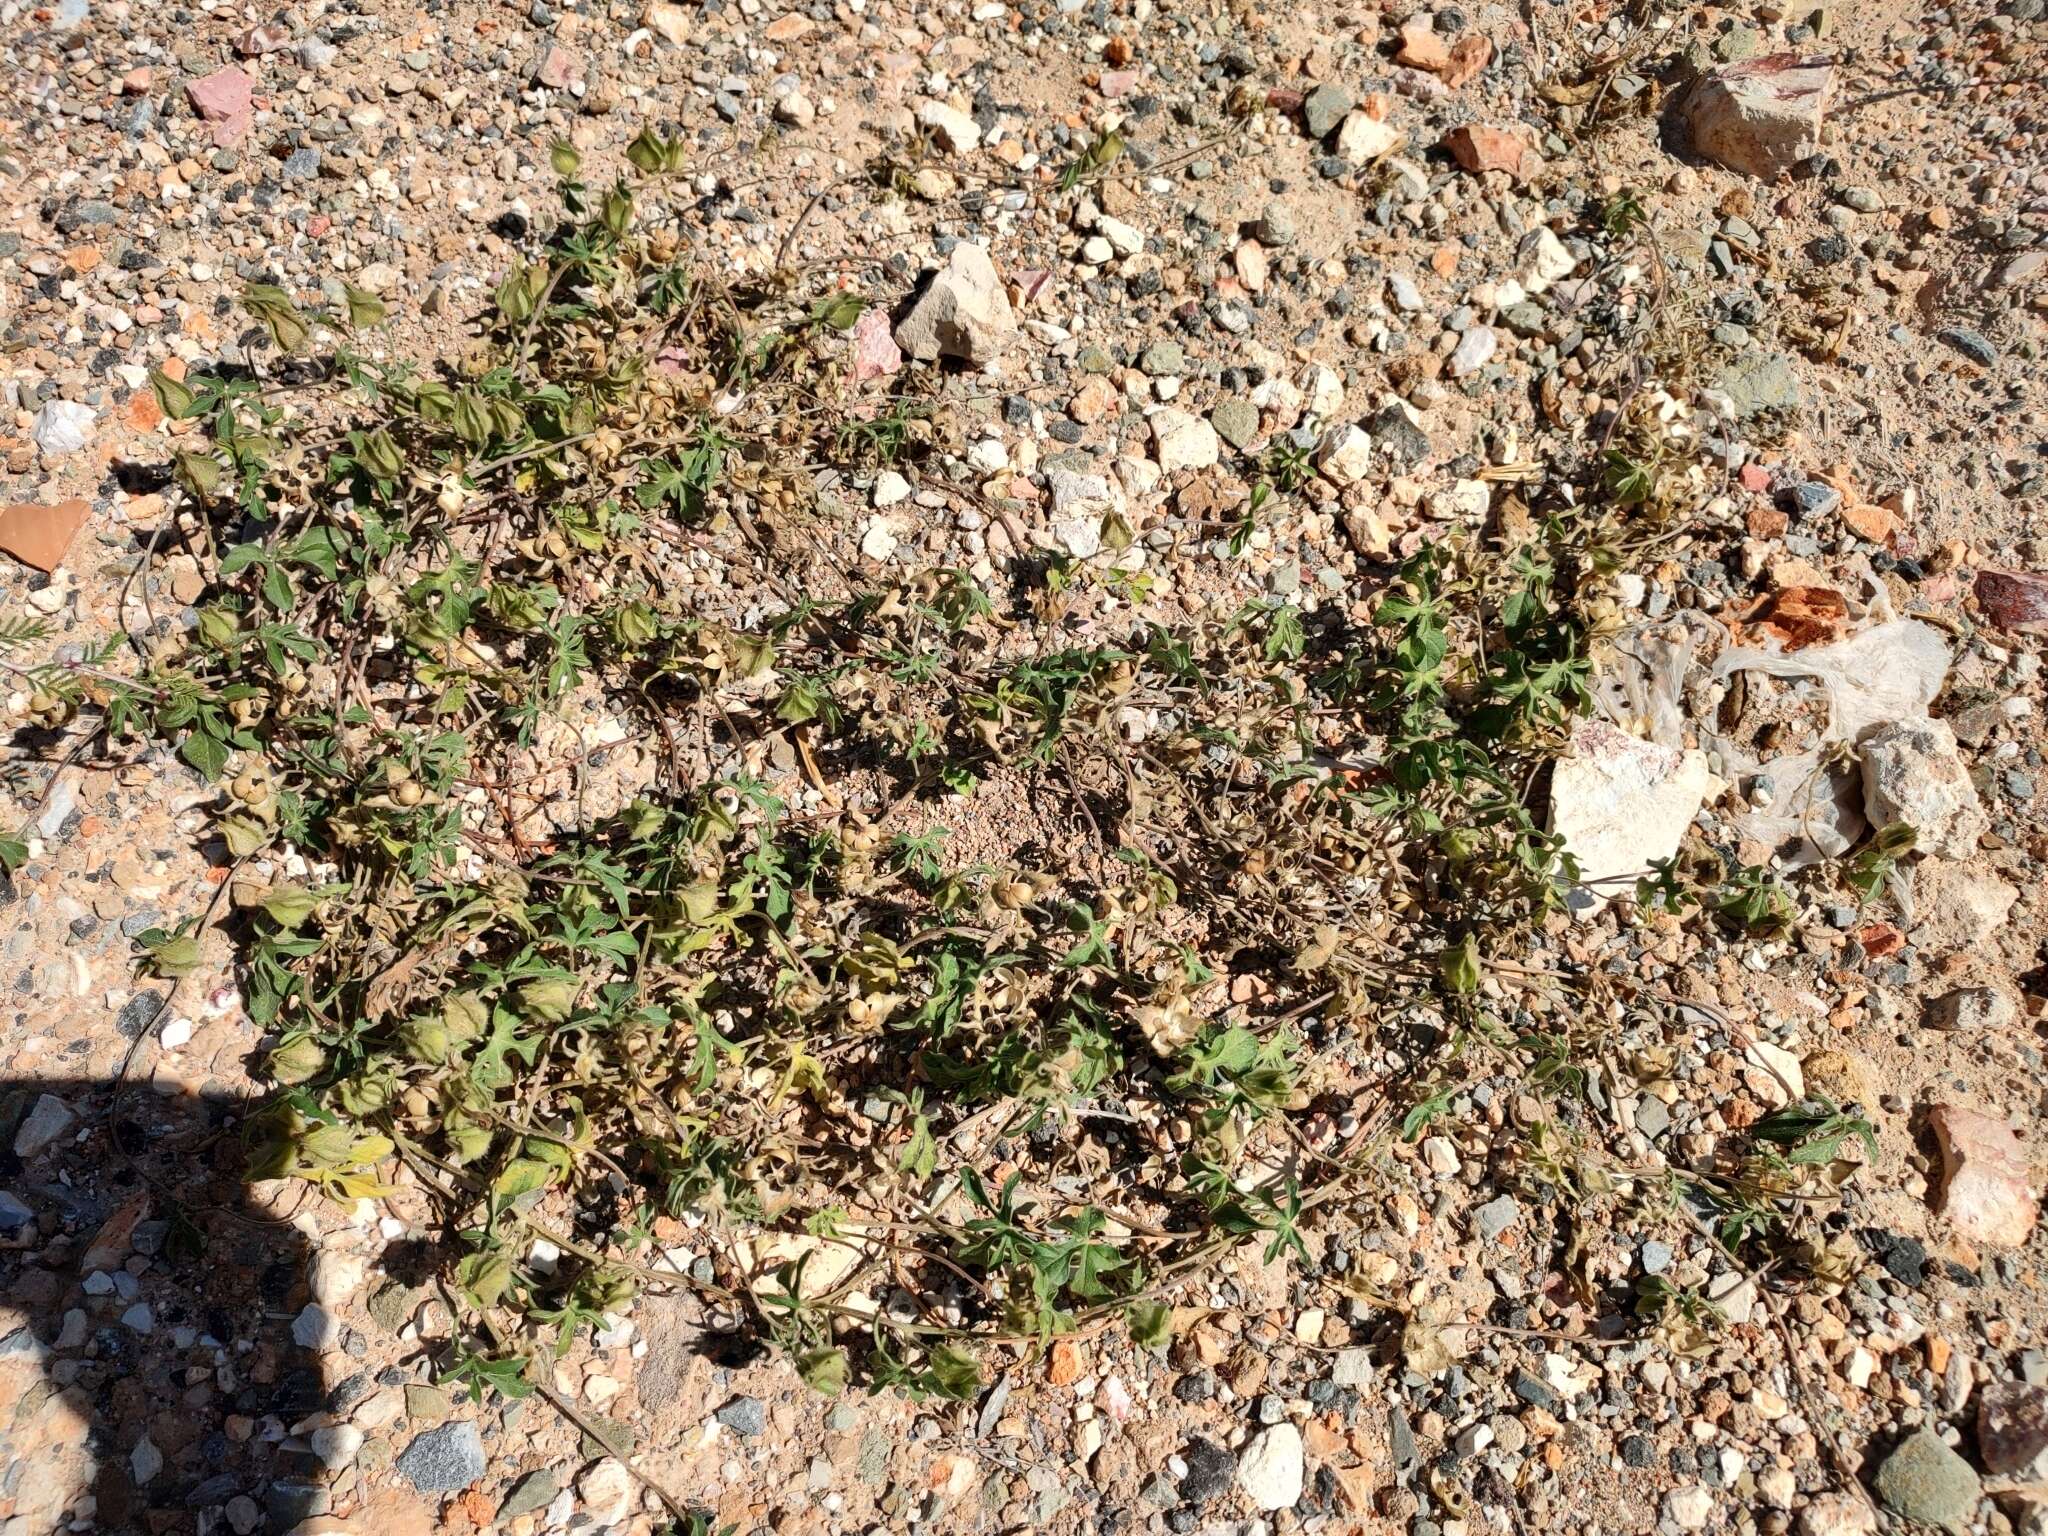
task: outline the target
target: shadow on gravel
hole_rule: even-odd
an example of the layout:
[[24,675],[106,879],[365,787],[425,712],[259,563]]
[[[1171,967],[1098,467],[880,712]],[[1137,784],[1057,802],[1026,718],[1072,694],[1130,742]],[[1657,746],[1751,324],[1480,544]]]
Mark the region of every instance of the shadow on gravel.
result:
[[[0,1078],[0,1534],[42,1536],[67,1528],[168,1536],[247,1536],[284,1531],[326,1507],[320,1460],[290,1428],[314,1413],[344,1405],[371,1389],[367,1375],[326,1381],[318,1354],[293,1336],[307,1303],[309,1245],[297,1228],[248,1204],[242,1133],[250,1102],[230,1095],[161,1095],[146,1085]],[[329,1360],[364,1351],[363,1340],[343,1334]],[[302,1339],[324,1319],[317,1311],[299,1324]]]

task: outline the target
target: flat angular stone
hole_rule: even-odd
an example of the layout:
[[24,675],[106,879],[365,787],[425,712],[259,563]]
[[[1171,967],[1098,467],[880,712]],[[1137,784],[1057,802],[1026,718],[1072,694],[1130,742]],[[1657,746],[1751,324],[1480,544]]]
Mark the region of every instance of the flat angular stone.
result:
[[1710,775],[1705,755],[1695,749],[1681,751],[1636,738],[1601,720],[1582,720],[1573,732],[1572,754],[1556,764],[1551,791],[1550,827],[1578,862],[1581,883],[1568,898],[1573,910],[1589,916],[1614,895],[1630,891],[1634,880],[1648,872],[1652,860],[1671,859],[1703,801]]
[[1778,53],[1725,66],[1702,77],[1690,91],[1681,109],[1693,151],[1720,166],[1766,181],[1775,181],[1818,150],[1820,125],[1832,88],[1833,68],[1830,60]]
[[919,124],[929,130],[942,148],[957,154],[967,154],[978,148],[982,141],[982,131],[972,116],[941,101],[925,101],[916,108],[916,118]]
[[1173,407],[1163,407],[1151,413],[1150,421],[1155,457],[1162,472],[1169,474],[1182,469],[1203,469],[1215,465],[1220,457],[1220,442],[1215,429],[1209,422]]
[[39,1096],[17,1128],[13,1143],[14,1156],[25,1159],[34,1157],[53,1144],[68,1131],[75,1122],[75,1114],[62,1099],[46,1093]]
[[1364,165],[1399,148],[1406,141],[1404,133],[1360,110],[1351,112],[1344,118],[1336,139],[1336,154],[1351,165]]
[[2026,1150],[2004,1119],[1952,1104],[1933,1106],[1927,1119],[1944,1161],[1937,1208],[1967,1241],[1992,1247],[2017,1248],[2023,1246],[2037,1221],[2038,1205]]
[[454,1421],[426,1431],[416,1437],[396,1461],[397,1468],[421,1493],[450,1492],[466,1488],[484,1475],[487,1463],[476,1425],[467,1421]]
[[2002,629],[2023,634],[2048,635],[2048,575],[2008,570],[1984,570],[1977,575],[1974,588],[1977,602],[1993,623]]
[[187,88],[188,100],[201,118],[213,125],[213,137],[217,147],[230,147],[238,141],[253,121],[255,80],[239,68],[229,67],[189,82]]

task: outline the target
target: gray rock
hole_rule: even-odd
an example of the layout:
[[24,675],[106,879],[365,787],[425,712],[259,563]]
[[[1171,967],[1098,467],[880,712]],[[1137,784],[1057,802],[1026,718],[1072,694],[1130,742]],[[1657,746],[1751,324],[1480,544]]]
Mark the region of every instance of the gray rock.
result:
[[1195,1436],[1184,1445],[1180,1453],[1187,1470],[1178,1487],[1184,1502],[1198,1506],[1207,1504],[1225,1492],[1231,1485],[1237,1475],[1237,1459],[1226,1449],[1205,1437]]
[[1186,372],[1185,350],[1178,341],[1162,340],[1153,343],[1145,349],[1139,360],[1139,368],[1150,377],[1178,377]]
[[1339,1351],[1334,1359],[1331,1379],[1336,1385],[1364,1389],[1374,1381],[1375,1368],[1371,1350],[1364,1348],[1350,1348]]
[[1872,1484],[1883,1507],[1901,1518],[1943,1528],[1959,1534],[1965,1531],[1983,1493],[1977,1473],[1930,1428],[1922,1428],[1905,1440],[1885,1458]]
[[543,1508],[553,1500],[559,1488],[558,1480],[553,1469],[542,1469],[528,1474],[517,1482],[507,1494],[497,1510],[500,1523]]
[[715,1417],[718,1422],[744,1438],[754,1438],[764,1433],[766,1428],[765,1405],[758,1397],[740,1396],[732,1399],[716,1411]]
[[1654,1275],[1664,1273],[1670,1266],[1674,1257],[1674,1252],[1670,1244],[1657,1240],[1646,1240],[1639,1251],[1639,1259],[1645,1273]]
[[123,1005],[116,1016],[115,1027],[125,1040],[136,1040],[155,1019],[164,1006],[163,994],[148,990],[136,993]]
[[1780,354],[1759,352],[1734,360],[1718,375],[1714,387],[1730,398],[1739,421],[1775,411],[1792,411],[1803,405],[1803,394],[1788,359]]
[[1944,1030],[1975,1032],[1999,1030],[2010,1027],[2019,1020],[2019,1008],[2011,997],[1994,987],[1969,987],[1955,990],[1933,1001],[1928,1009],[1928,1022],[1931,1027]]
[[1980,334],[1967,328],[1952,326],[1937,331],[1936,338],[1981,366],[1989,367],[1997,362],[1999,355],[1997,348]]
[[49,1358],[49,1352],[26,1327],[19,1327],[0,1338],[0,1361],[25,1360],[40,1369]]
[[1831,514],[1840,508],[1842,501],[1840,491],[1819,482],[1804,482],[1792,488],[1791,497],[1794,512],[1801,517],[1817,517]]
[[0,1241],[10,1241],[21,1235],[32,1231],[34,1227],[34,1215],[30,1208],[11,1192],[0,1190]]
[[65,1134],[75,1122],[76,1117],[63,1100],[47,1093],[39,1096],[17,1129],[13,1143],[14,1156],[26,1159],[38,1155]]
[[1266,203],[1256,223],[1254,231],[1261,243],[1275,249],[1288,247],[1299,237],[1295,217],[1285,204],[1276,200]]
[[1324,84],[1307,94],[1302,105],[1304,125],[1309,135],[1320,141],[1335,130],[1355,105],[1348,92],[1334,84]]
[[332,1344],[340,1332],[340,1322],[329,1312],[317,1303],[308,1303],[294,1318],[291,1329],[294,1342],[304,1349],[322,1349]]
[[264,1492],[265,1511],[273,1528],[286,1531],[305,1521],[327,1513],[331,1506],[329,1494],[323,1486],[297,1481],[280,1481],[271,1484]]
[[1430,457],[1433,447],[1427,434],[1411,420],[1406,411],[1398,404],[1390,402],[1364,424],[1365,431],[1382,450],[1396,468],[1403,470],[1415,467]]
[[113,203],[100,199],[81,199],[68,205],[57,213],[54,223],[61,234],[72,235],[83,229],[112,226],[121,222],[121,212]]
[[1474,1226],[1483,1240],[1491,1241],[1499,1237],[1519,1219],[1521,1212],[1518,1202],[1512,1196],[1502,1195],[1476,1209],[1473,1213]]
[[396,1460],[396,1466],[419,1492],[453,1492],[467,1487],[485,1474],[487,1462],[476,1425],[467,1421],[452,1421],[419,1434]]
[[1672,1122],[1670,1108],[1654,1096],[1645,1096],[1637,1105],[1635,1120],[1638,1131],[1647,1138],[1654,1140],[1668,1131]]
[[1221,438],[1232,447],[1241,451],[1247,449],[1259,434],[1260,422],[1259,411],[1246,400],[1228,399],[1217,405],[1211,413],[1210,421]]

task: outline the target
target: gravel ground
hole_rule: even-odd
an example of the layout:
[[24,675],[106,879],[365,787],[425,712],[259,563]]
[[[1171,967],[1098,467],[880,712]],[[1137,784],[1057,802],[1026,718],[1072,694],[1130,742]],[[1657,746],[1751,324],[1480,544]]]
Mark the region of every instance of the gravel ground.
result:
[[[1701,765],[1678,824],[1755,862],[1793,851],[1769,762],[1822,718],[1811,685],[1728,666],[1741,645],[1814,653],[1907,619],[1940,650],[1941,688],[1863,752],[1860,805],[1923,827],[1908,900],[1862,906],[1806,889],[1789,934],[1721,936],[1610,906],[1553,924],[1531,966],[1572,963],[1615,980],[1592,1082],[1550,1167],[1513,1131],[1545,1116],[1523,1081],[1471,1082],[1416,1139],[1390,1145],[1371,1194],[1317,1222],[1305,1261],[1245,1253],[1183,1296],[1163,1351],[1105,1331],[1018,1357],[975,1405],[811,1396],[782,1363],[729,1349],[690,1300],[647,1297],[554,1365],[555,1388],[668,1488],[739,1531],[1628,1531],[2048,1531],[2048,1359],[2038,1273],[2048,835],[2041,809],[2043,583],[2048,231],[2041,0],[1987,6],[1260,8],[1250,4],[638,4],[306,3],[274,13],[194,4],[0,0],[0,319],[6,346],[0,546],[30,557],[41,510],[82,503],[54,571],[0,561],[0,614],[39,616],[73,661],[121,625],[189,623],[202,578],[165,510],[170,440],[147,374],[247,357],[241,284],[386,297],[385,356],[452,356],[525,230],[552,209],[549,145],[567,138],[603,186],[645,125],[682,135],[695,239],[736,278],[792,269],[858,286],[903,323],[856,338],[886,378],[944,370],[952,441],[937,470],[820,486],[820,536],[847,566],[950,562],[990,571],[1056,549],[1149,578],[1139,602],[1172,613],[1266,597],[1363,614],[1397,558],[1487,516],[1488,485],[1592,440],[1635,381],[1617,338],[1657,311],[1685,355],[1667,412],[1692,484],[1683,534],[1616,596],[1628,633],[1682,646],[1677,686],[1616,722]],[[419,1190],[353,1209],[240,1183],[238,1137],[257,1043],[222,951],[171,1000],[133,977],[133,937],[205,905],[227,872],[194,841],[210,792],[167,752],[73,762],[18,698],[3,791],[29,852],[0,895],[13,1005],[0,1035],[0,1532],[650,1531],[661,1507],[625,1467],[541,1400],[473,1402],[434,1381],[427,1348],[446,1324]],[[1812,1225],[1824,1282],[1742,1271],[1662,1170],[1706,1166],[1729,1135],[1808,1093],[1861,1107],[1876,1139],[1841,1147],[1842,1194]],[[1825,117],[1747,117],[1744,143],[1806,133],[1782,167],[1696,154],[1697,76],[1781,53],[1832,61]],[[908,304],[931,269],[972,307],[984,267],[1016,331],[963,311],[934,361]],[[1265,444],[1297,439],[1321,472],[1232,549]],[[1658,262],[1606,262],[1596,214],[1629,190],[1652,221]],[[1126,148],[1107,174],[1060,197],[1057,180],[1114,117]],[[1837,663],[1849,685],[1903,676],[1902,652],[1877,645]],[[1359,1059],[1350,1122],[1413,1062]],[[710,550],[694,571],[708,608],[727,600],[738,555]],[[1596,1141],[1643,1176],[1616,1192],[1577,1150]],[[1587,804],[1589,829],[1641,833],[1648,810]],[[1108,501],[1129,512],[1131,547],[1100,548]],[[1644,990],[1678,998],[1683,1028],[1630,1004]]]

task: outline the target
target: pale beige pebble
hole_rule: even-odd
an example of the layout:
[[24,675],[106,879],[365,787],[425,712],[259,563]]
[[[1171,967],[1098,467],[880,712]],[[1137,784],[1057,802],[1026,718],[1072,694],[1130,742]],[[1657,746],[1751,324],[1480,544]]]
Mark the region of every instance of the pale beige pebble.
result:
[[1358,483],[1365,478],[1371,468],[1372,442],[1370,435],[1354,424],[1335,424],[1325,431],[1316,449],[1316,465],[1323,477],[1340,488]]
[[916,110],[918,124],[929,130],[942,147],[956,154],[968,154],[980,147],[983,137],[982,130],[970,114],[945,102],[930,100],[919,104]]
[[614,1524],[625,1517],[631,1507],[636,1486],[630,1471],[616,1459],[605,1458],[592,1465],[576,1479],[575,1489],[591,1520],[599,1526]]

